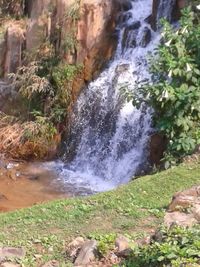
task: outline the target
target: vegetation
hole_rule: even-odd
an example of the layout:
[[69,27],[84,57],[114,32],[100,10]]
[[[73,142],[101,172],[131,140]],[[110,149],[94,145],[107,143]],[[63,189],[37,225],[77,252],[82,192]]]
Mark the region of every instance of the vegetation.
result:
[[1,14],[8,15],[15,15],[13,16],[18,17],[22,16],[23,12],[23,10],[24,0],[0,0],[0,16]]
[[58,145],[58,141],[56,138],[57,132],[54,126],[48,118],[44,117],[36,116],[35,121],[27,121],[23,122],[15,117],[7,115],[1,112],[0,115],[0,148],[1,154],[5,154],[10,157],[14,158],[29,159],[34,157],[39,159],[48,157],[55,153],[56,147]]
[[[24,142],[34,143],[34,146],[29,146],[27,153],[27,158],[31,157],[30,152],[32,147],[32,158],[42,158],[42,155],[48,155],[48,147],[51,148],[53,146],[58,145],[57,141],[61,139],[56,137],[62,133],[67,116],[69,106],[71,102],[72,94],[72,84],[74,79],[80,71],[82,67],[79,65],[64,64],[60,58],[56,54],[53,47],[47,43],[41,46],[38,50],[26,58],[27,64],[19,68],[15,74],[11,74],[10,78],[14,87],[18,91],[21,105],[15,109],[14,115],[18,121],[17,128],[22,130],[16,131],[16,126],[9,125],[8,128],[10,133],[15,130],[15,143],[12,137],[9,139],[13,148],[16,148],[15,154],[8,149],[7,151],[9,155],[15,155],[15,157],[25,157],[25,151]],[[16,142],[19,139],[21,145],[23,142],[23,153],[21,153],[21,148],[17,149]],[[6,136],[2,133],[2,143],[6,142],[3,137]],[[21,115],[18,109],[22,110],[22,105],[24,110]],[[2,151],[6,153],[6,145]],[[41,144],[41,150],[39,148]]]
[[[17,148],[16,141],[20,139],[20,146],[25,140],[33,143],[34,138],[34,147],[39,147],[40,143],[45,144],[44,152],[33,149],[32,158],[48,154],[45,148],[50,147],[49,142],[55,145],[54,141],[55,137],[62,133],[65,127],[69,108],[72,98],[72,91],[73,81],[80,71],[82,66],[74,64],[68,64],[66,60],[67,56],[76,53],[76,28],[79,15],[80,1],[75,1],[67,10],[65,15],[57,21],[56,25],[52,25],[51,34],[47,39],[45,43],[33,51],[27,53],[24,51],[22,67],[18,68],[17,73],[10,75],[12,84],[19,94],[12,102],[15,108],[9,110],[9,115],[16,117],[17,124],[11,125],[4,129],[1,136],[3,152],[11,155],[15,154],[15,158],[21,156],[20,150],[14,152],[14,148]],[[27,11],[29,1],[24,0],[10,1],[0,0],[0,19],[3,25],[5,20],[15,20],[21,18]],[[49,4],[49,12],[52,13],[56,5]],[[9,140],[12,144],[12,154],[7,145]],[[5,139],[4,130],[6,134],[9,130],[9,137]],[[17,130],[15,136],[11,135],[11,131]],[[41,127],[43,135],[37,129]],[[30,158],[30,154],[27,150],[27,158]],[[48,138],[42,141],[42,136]],[[62,31],[67,28],[66,34]],[[25,156],[25,149],[22,154]],[[23,135],[28,132],[25,136]]]
[[168,138],[168,145],[165,159],[168,163],[172,163],[174,159],[179,159],[194,151],[195,147],[200,143],[200,62],[200,29],[199,12],[196,8],[196,13],[192,12],[190,7],[183,11],[178,28],[171,25],[167,22],[163,22],[162,42],[151,59],[151,68],[153,84],[143,84],[139,91],[139,95],[134,96],[134,104],[139,104],[145,100],[154,110],[154,117],[155,127]]
[[[116,233],[122,233],[130,238],[134,240],[143,237],[145,233],[149,232],[162,222],[165,208],[169,203],[173,194],[178,191],[199,183],[200,164],[184,164],[169,170],[135,180],[126,185],[121,187],[114,191],[108,192],[85,198],[80,198],[60,200],[26,209],[4,214],[0,214],[0,244],[12,246],[22,246],[26,248],[27,253],[25,258],[22,261],[24,267],[38,266],[37,263],[46,262],[51,259],[56,259],[60,262],[60,266],[68,266],[66,262],[65,251],[66,246],[73,238],[81,235],[99,240],[99,250],[103,254],[113,246],[113,241]],[[159,249],[156,250],[156,245],[154,246],[155,255],[159,254]],[[141,250],[141,255],[145,253]],[[36,256],[41,254],[41,258]]]
[[168,230],[164,228],[160,230],[160,235],[162,236],[162,240],[153,242],[148,246],[138,247],[137,245],[133,250],[132,254],[123,266],[126,267],[149,267],[174,266],[172,267],[188,266],[192,267],[199,266],[200,260],[200,227],[197,225],[190,229],[178,227],[174,227]]

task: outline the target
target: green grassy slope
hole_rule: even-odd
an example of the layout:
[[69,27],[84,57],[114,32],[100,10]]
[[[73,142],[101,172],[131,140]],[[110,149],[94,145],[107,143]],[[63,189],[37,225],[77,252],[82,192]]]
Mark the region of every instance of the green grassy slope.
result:
[[150,231],[156,226],[162,222],[164,210],[169,203],[174,193],[200,183],[200,164],[185,164],[166,171],[140,178],[131,182],[127,185],[122,186],[114,191],[104,193],[89,197],[56,201],[42,205],[35,206],[31,208],[5,214],[0,214],[0,245],[23,246],[27,249],[27,255],[23,262],[25,266],[38,266],[38,260],[36,255],[41,254],[40,262],[45,262],[51,259],[58,259],[60,262],[60,266],[68,266],[63,253],[65,246],[70,239],[77,236],[99,233],[103,234],[108,233],[124,233],[134,236],[139,236]]

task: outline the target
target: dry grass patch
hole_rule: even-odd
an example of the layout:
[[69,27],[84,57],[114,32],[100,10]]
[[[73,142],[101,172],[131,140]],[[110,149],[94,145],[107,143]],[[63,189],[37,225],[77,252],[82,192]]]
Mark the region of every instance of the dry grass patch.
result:
[[56,130],[51,123],[44,121],[34,121],[22,122],[13,116],[9,116],[1,112],[0,113],[0,149],[1,153],[13,158],[28,159],[38,158],[36,159],[44,158],[48,158],[55,154],[56,149],[58,144],[60,140],[59,136]]

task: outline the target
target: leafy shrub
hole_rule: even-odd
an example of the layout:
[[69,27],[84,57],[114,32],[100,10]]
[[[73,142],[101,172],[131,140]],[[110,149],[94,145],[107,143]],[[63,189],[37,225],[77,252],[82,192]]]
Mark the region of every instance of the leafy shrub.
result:
[[139,94],[134,96],[134,104],[139,104],[145,100],[154,110],[154,123],[159,132],[164,133],[168,139],[167,153],[166,157],[170,162],[174,157],[179,158],[191,153],[200,142],[200,40],[200,27],[199,14],[192,12],[190,7],[183,11],[179,26],[175,28],[167,22],[163,22],[162,42],[151,59],[151,71],[153,84],[143,84],[139,89]]
[[[58,133],[63,131],[68,109],[71,102],[73,80],[80,70],[82,66],[71,65],[62,63],[60,59],[54,54],[51,46],[45,45],[39,50],[45,52],[39,61],[38,57],[38,53],[31,55],[33,61],[25,66],[19,68],[16,74],[11,74],[10,77],[13,85],[19,93],[19,97],[23,103],[27,112],[22,112],[24,116],[20,115],[20,121],[22,121],[22,116],[24,122],[19,122],[14,126],[8,123],[9,134],[12,130],[17,132],[15,138],[11,138],[9,142],[13,147],[14,154],[12,151],[13,157],[19,157],[20,153],[22,158],[26,158],[26,154],[28,158],[35,157],[42,158],[42,156],[46,157],[50,148],[58,146],[57,141],[61,139]],[[22,145],[19,149],[19,153],[16,153],[17,141]],[[2,150],[6,153],[9,152],[6,145]],[[2,136],[2,140],[4,140],[4,133]],[[55,140],[56,135],[58,138]]]
[[179,267],[186,267],[199,266],[200,262],[200,229],[198,225],[191,228],[193,229],[188,229],[177,227],[170,230],[163,229],[161,230],[162,236],[162,241],[160,242],[155,241],[151,244],[147,246],[140,247],[136,247],[130,257],[122,266],[127,267],[157,267],[161,266]]

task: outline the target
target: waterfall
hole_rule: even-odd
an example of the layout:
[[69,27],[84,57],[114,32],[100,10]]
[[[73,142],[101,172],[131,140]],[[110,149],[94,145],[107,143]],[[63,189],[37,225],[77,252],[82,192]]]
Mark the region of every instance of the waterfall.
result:
[[176,0],[160,0],[159,3],[157,13],[157,22],[159,25],[159,20],[162,18],[166,18],[167,20],[171,22],[172,20],[172,14],[176,4]]
[[133,177],[146,168],[148,164],[148,141],[153,129],[151,125],[151,109],[144,105],[138,110],[129,102],[124,98],[122,92],[124,88],[131,92],[137,89],[137,84],[146,79],[150,79],[147,62],[147,56],[159,43],[159,34],[152,31],[146,19],[151,15],[152,9],[152,0],[135,0],[131,2],[132,8],[122,13],[119,19],[119,24],[117,29],[119,36],[118,46],[114,57],[107,68],[103,71],[97,79],[89,84],[88,88],[83,91],[76,104],[72,116],[72,121],[71,136],[66,142],[66,147],[71,148],[75,151],[73,159],[67,162],[68,152],[65,153],[65,161],[53,163],[58,172],[60,181],[62,181],[64,190],[71,190],[80,194],[108,190],[127,182]]

